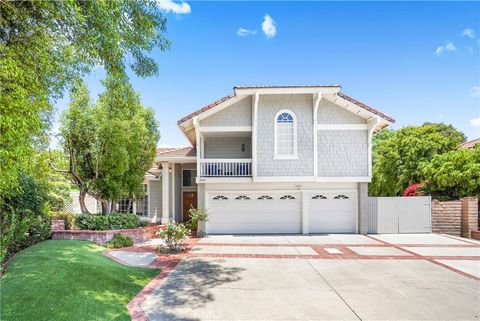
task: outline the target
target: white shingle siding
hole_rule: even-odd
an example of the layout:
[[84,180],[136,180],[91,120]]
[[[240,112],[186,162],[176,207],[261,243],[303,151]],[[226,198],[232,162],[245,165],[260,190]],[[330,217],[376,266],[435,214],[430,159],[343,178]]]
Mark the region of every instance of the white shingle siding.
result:
[[[205,158],[218,158],[222,159],[229,158],[235,158],[239,159],[246,158],[251,158],[251,137],[207,137],[204,144],[205,150]],[[242,152],[242,144],[245,144],[245,150],[246,151]]]
[[[258,111],[257,124],[258,131],[257,136],[257,176],[313,176],[313,114],[312,110],[313,100],[312,95],[260,95]],[[297,159],[287,160],[274,160],[274,118],[276,113],[283,109],[289,109],[296,115],[297,121]]]
[[252,122],[252,101],[251,97],[246,97],[240,101],[200,121],[200,126],[251,126]]
[[318,131],[318,176],[323,177],[364,177],[368,176],[368,134],[366,130],[331,130],[327,131]]
[[319,104],[317,119],[319,124],[366,124],[366,119],[363,118],[325,99],[322,99]]

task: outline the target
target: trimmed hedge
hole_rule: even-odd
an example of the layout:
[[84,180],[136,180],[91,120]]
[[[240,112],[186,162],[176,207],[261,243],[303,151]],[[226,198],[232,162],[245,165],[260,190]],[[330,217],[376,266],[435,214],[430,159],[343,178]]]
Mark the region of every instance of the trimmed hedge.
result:
[[96,214],[85,214],[77,215],[75,221],[77,229],[86,230],[105,230],[126,229],[130,229],[145,226],[145,222],[141,221],[138,216],[134,214],[116,213],[106,215]]

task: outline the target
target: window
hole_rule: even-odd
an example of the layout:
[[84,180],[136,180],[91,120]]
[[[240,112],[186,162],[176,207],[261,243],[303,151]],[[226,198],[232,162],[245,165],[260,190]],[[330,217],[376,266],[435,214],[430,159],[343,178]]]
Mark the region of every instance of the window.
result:
[[227,200],[229,199],[225,196],[221,195],[216,195],[218,196],[213,197],[213,200]]
[[250,200],[251,198],[247,196],[243,195],[241,195],[237,197],[236,196],[235,200]]
[[314,199],[316,200],[317,199],[327,199],[327,197],[323,195],[319,194],[320,195],[316,195],[311,198]]
[[192,170],[188,169],[190,170],[185,170],[181,171],[183,172],[182,186],[185,187],[192,187],[197,185],[195,180],[197,175],[197,171],[196,170]]
[[273,199],[272,197],[267,195],[264,195],[257,198],[259,200],[273,200]]
[[296,118],[292,111],[286,110],[281,110],[275,115],[274,136],[274,158],[283,159],[289,159],[296,158],[297,154],[297,139]]
[[[135,203],[136,205],[136,214],[139,215],[144,216],[148,216],[148,188],[147,184],[143,184],[143,190],[144,194],[143,197],[138,198]],[[124,198],[119,200],[118,205],[118,211],[124,213],[133,213],[133,209],[134,207],[133,200],[131,205],[130,203],[130,208],[128,209],[129,204],[129,200],[128,198]]]
[[341,194],[336,196],[335,195],[334,199],[349,199],[349,197],[345,195]]
[[282,200],[291,200],[295,199],[295,197],[290,195],[285,195],[279,198]]

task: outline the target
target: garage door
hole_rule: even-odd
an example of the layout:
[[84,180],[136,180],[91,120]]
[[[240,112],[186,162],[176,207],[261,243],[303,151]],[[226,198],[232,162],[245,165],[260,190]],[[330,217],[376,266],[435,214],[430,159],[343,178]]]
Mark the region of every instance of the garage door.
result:
[[311,193],[309,197],[309,233],[356,233],[356,216],[357,211],[356,200],[356,191],[344,192],[325,192]]
[[229,192],[207,193],[208,205],[207,205],[209,216],[207,223],[207,234],[233,234],[237,233],[241,234],[258,233],[301,233],[301,215],[300,196],[298,192],[282,192],[256,191],[254,192]]

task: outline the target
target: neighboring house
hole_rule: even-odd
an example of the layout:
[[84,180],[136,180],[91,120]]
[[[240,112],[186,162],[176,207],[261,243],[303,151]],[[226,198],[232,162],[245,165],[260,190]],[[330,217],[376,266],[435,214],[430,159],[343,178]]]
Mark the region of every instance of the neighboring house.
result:
[[476,138],[476,139],[471,140],[460,144],[459,147],[463,148],[467,148],[473,150],[479,143],[480,145],[480,138]]
[[340,92],[341,87],[337,85],[321,86],[242,86],[234,88],[234,93],[192,113],[178,121],[178,126],[193,147],[158,149],[154,167],[146,174],[145,185],[146,195],[141,205],[142,213],[152,220],[163,222],[187,220],[189,207],[203,207],[208,210],[209,219],[202,228],[207,233],[367,233],[366,205],[367,183],[372,180],[371,147],[372,135],[393,123],[394,119]]

